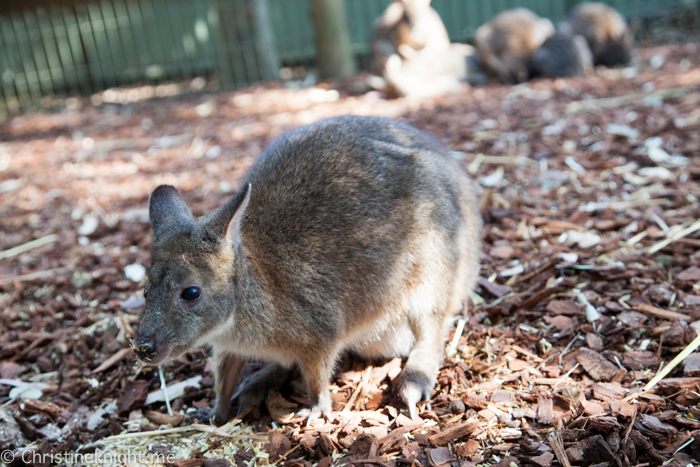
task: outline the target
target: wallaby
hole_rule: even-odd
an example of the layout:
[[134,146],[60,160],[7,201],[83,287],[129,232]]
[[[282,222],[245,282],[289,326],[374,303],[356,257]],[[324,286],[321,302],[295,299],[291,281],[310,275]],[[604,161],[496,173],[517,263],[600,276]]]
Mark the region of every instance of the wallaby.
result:
[[384,76],[384,66],[392,55],[397,55],[404,59],[410,59],[419,51],[423,50],[435,52],[440,52],[448,49],[450,45],[448,33],[439,15],[430,5],[430,0],[399,0],[391,3],[382,15],[375,22],[373,35],[371,41],[371,72],[377,76]]
[[155,365],[201,344],[212,344],[216,371],[216,402],[212,417],[219,422],[228,421],[229,403],[246,357],[275,362],[245,380],[237,392],[242,401],[262,402],[269,388],[282,384],[289,368],[298,364],[309,390],[308,423],[321,416],[330,417],[332,409],[329,384],[337,358],[346,350],[368,358],[406,357],[399,392],[412,418],[417,417],[416,403],[430,397],[442,359],[446,319],[465,304],[478,277],[481,222],[475,188],[446,147],[436,139],[407,124],[381,118],[346,116],[330,118],[289,132],[271,143],[241,182],[241,189],[222,207],[196,221],[177,190],[173,186],[161,185],[150,196],[149,209],[153,232],[153,253],[147,281],[147,295],[133,349],[142,360]]
[[506,83],[520,83],[528,80],[533,69],[531,60],[536,50],[551,36],[555,33],[555,28],[549,19],[542,18],[533,12],[525,8],[514,8],[502,12],[495,16],[491,21],[479,27],[475,34],[475,43],[481,60],[485,67]]
[[414,97],[432,97],[460,91],[464,88],[464,83],[473,84],[483,84],[486,80],[486,76],[480,66],[475,48],[467,44],[453,43],[449,48],[441,52],[435,52],[424,49],[418,52],[411,59],[401,59],[396,53],[387,60],[384,74],[386,85],[399,95]]
[[593,67],[592,55],[587,42],[583,36],[567,34],[558,30],[554,35],[547,39],[543,44],[535,53],[532,60],[535,74],[539,76],[550,77],[568,77],[585,74],[591,71]]
[[595,65],[602,65],[610,67],[629,64],[631,60],[631,51],[633,44],[633,34],[622,16],[613,8],[603,3],[591,2],[579,4],[570,11],[562,27],[571,33],[581,35],[587,40],[593,55],[593,61]]

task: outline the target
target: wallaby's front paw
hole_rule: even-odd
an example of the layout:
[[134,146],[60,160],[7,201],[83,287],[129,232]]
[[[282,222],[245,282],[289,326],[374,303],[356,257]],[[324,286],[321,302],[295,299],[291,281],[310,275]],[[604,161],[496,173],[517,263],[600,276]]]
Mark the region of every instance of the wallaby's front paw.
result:
[[295,417],[307,418],[307,422],[306,426],[307,428],[311,426],[312,422],[322,417],[326,420],[332,422],[334,419],[331,408],[329,407],[324,408],[319,405],[315,407],[311,408],[305,408],[296,413]]
[[195,411],[188,413],[187,415],[189,419],[194,420],[199,423],[210,423],[215,425],[220,426],[228,422],[228,414],[220,413],[213,409],[207,407],[207,408],[198,409]]
[[411,419],[415,420],[419,420],[417,405],[420,401],[425,401],[429,400],[435,384],[432,378],[420,372],[408,370],[404,370],[402,377],[400,393],[403,400],[406,405]]

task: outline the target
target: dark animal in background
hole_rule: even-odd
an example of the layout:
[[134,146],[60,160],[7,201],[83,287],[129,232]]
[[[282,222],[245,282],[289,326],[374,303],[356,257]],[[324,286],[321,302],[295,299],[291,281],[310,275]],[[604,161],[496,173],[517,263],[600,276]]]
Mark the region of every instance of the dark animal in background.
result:
[[533,56],[532,61],[536,75],[546,77],[569,77],[577,75],[585,74],[591,71],[593,67],[592,55],[587,42],[583,36],[567,34],[559,31],[544,42],[542,46],[537,50]]
[[555,28],[549,19],[542,18],[526,8],[514,8],[500,13],[489,22],[478,28],[475,35],[476,46],[482,63],[490,71],[506,83],[520,83],[528,80],[533,71],[532,58],[534,54],[547,39],[554,34]]
[[397,55],[403,59],[409,59],[414,57],[418,51],[434,52],[441,52],[448,49],[450,45],[448,33],[439,15],[430,5],[430,0],[403,0],[392,2],[381,16],[376,20],[371,45],[371,72],[377,76],[383,76],[386,62],[392,55]]
[[446,322],[467,300],[478,276],[481,226],[477,196],[471,181],[441,142],[409,125],[381,118],[347,116],[332,118],[291,131],[270,144],[244,178],[239,192],[226,204],[197,222],[175,188],[161,185],[150,195],[150,215],[154,234],[152,264],[148,272],[148,290],[135,345],[139,358],[154,365],[203,343],[213,345],[216,374],[215,421],[227,421],[230,401],[242,368],[242,358],[250,357],[274,362],[246,379],[237,392],[242,404],[259,403],[286,379],[290,367],[298,364],[308,388],[310,403],[309,422],[320,416],[329,416],[332,410],[329,383],[337,358],[347,350],[368,358],[407,357],[399,390],[412,418],[417,416],[416,403],[430,397],[443,356]]
[[603,3],[592,2],[579,4],[570,11],[565,22],[561,26],[562,30],[573,35],[582,35],[588,43],[593,55],[593,61],[595,65],[602,65],[610,67],[629,64],[631,60],[631,51],[633,44],[633,34],[623,17],[613,8]]

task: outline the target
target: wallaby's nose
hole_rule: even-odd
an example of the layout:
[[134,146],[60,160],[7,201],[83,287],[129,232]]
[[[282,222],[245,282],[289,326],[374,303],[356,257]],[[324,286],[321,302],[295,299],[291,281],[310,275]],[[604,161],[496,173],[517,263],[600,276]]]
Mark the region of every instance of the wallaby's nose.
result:
[[150,361],[156,354],[156,342],[154,336],[147,336],[143,337],[138,337],[132,346],[132,351],[142,360],[146,361]]

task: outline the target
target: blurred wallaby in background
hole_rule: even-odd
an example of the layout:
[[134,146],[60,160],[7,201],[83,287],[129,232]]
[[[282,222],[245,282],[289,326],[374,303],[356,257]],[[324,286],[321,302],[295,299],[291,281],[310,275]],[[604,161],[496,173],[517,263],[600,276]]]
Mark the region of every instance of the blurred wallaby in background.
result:
[[482,65],[506,83],[520,83],[528,80],[533,70],[532,58],[534,54],[547,39],[555,33],[555,28],[549,19],[542,18],[526,8],[514,8],[500,13],[489,22],[478,28],[475,34],[475,41]]
[[558,31],[553,36],[549,37],[535,53],[532,60],[535,73],[537,76],[548,77],[568,77],[578,75],[585,74],[591,71],[593,67],[593,62],[592,55],[587,42],[583,36],[570,34]]
[[415,97],[432,97],[457,92],[464,89],[464,82],[472,85],[485,83],[488,79],[479,62],[475,48],[467,44],[453,43],[445,52],[437,53],[423,49],[409,59],[402,59],[397,55],[390,57],[385,66],[384,77],[387,86],[399,95]]
[[623,18],[614,8],[602,3],[592,2],[577,5],[569,13],[565,22],[561,26],[562,31],[583,36],[588,43],[593,55],[593,61],[595,65],[602,65],[610,67],[629,64],[631,60],[631,51],[634,39],[632,31]]
[[404,59],[410,59],[420,50],[440,52],[448,49],[450,44],[448,33],[439,15],[430,5],[430,0],[402,0],[392,2],[381,16],[375,21],[373,36],[371,42],[371,72],[378,76],[383,76],[385,63],[391,56],[397,54]]
[[237,392],[241,405],[258,403],[283,382],[293,364],[300,368],[309,391],[310,409],[308,420],[331,415],[332,405],[329,384],[338,357],[347,350],[368,358],[407,357],[399,389],[412,417],[417,417],[416,404],[430,397],[443,356],[447,319],[465,306],[479,273],[481,219],[478,200],[471,181],[443,143],[407,124],[381,118],[345,116],[327,119],[284,134],[267,148],[242,181],[240,191],[221,208],[196,221],[175,187],[159,186],[151,196],[149,210],[154,233],[152,263],[148,272],[147,295],[134,348],[139,358],[154,365],[204,343],[212,345],[216,369],[216,406],[213,416],[219,423],[228,420],[230,399],[242,370],[241,358],[254,358],[274,362],[245,380]]

